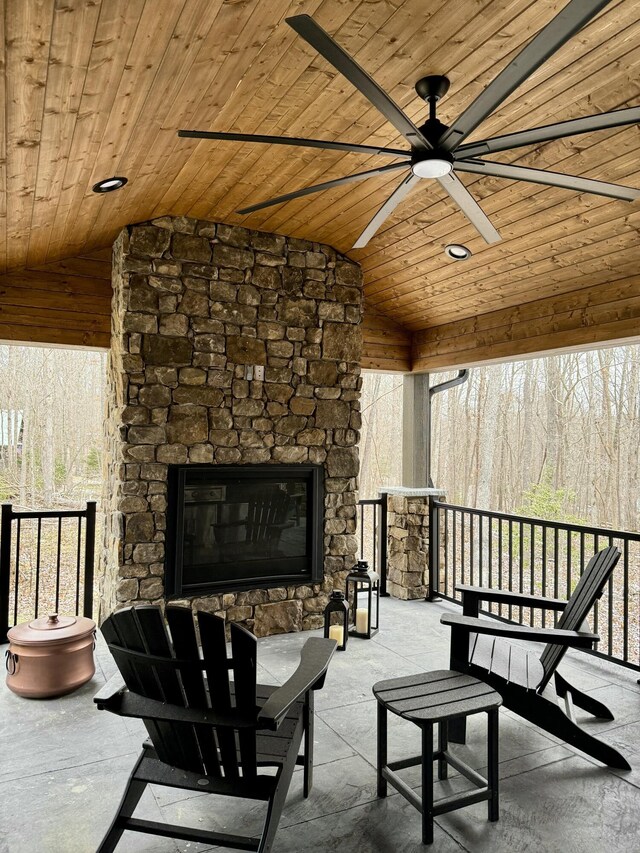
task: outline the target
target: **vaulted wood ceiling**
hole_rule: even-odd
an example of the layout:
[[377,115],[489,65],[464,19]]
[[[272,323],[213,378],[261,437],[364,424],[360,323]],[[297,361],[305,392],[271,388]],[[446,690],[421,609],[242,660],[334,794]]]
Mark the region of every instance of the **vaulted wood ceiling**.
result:
[[[384,87],[417,124],[426,119],[426,105],[415,95],[414,82],[424,74],[443,73],[451,77],[451,90],[439,106],[439,118],[449,124],[532,36],[566,4],[563,0],[128,0],[5,0],[0,43],[6,68],[0,78],[6,109],[0,112],[0,185],[6,187],[6,203],[0,211],[0,272],[33,268],[107,248],[123,225],[167,214],[186,214],[330,243],[363,264],[367,305],[413,332],[462,322],[469,335],[469,318],[520,309],[522,304],[636,279],[640,205],[531,184],[461,175],[504,239],[488,247],[435,182],[423,181],[400,206],[364,250],[350,250],[355,238],[401,178],[380,176],[243,217],[233,212],[241,206],[308,185],[388,163],[389,159],[336,152],[177,138],[177,128],[278,134],[407,147],[394,128],[285,23],[285,17],[303,12],[312,15]],[[640,103],[640,22],[634,0],[619,0],[611,4],[524,83],[467,141]],[[640,187],[639,130],[633,126],[617,131],[604,131],[496,155],[497,159]],[[115,174],[128,176],[129,184],[119,192],[100,196],[90,192],[94,182]],[[475,254],[462,264],[446,259],[442,249],[448,242],[464,242]]]

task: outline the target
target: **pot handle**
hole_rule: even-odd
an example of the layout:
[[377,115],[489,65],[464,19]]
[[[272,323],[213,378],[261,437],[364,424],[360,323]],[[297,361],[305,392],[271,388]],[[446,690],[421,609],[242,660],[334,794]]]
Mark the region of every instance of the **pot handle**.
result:
[[13,675],[17,672],[19,664],[19,656],[8,649],[5,653],[5,663],[7,672],[9,675]]

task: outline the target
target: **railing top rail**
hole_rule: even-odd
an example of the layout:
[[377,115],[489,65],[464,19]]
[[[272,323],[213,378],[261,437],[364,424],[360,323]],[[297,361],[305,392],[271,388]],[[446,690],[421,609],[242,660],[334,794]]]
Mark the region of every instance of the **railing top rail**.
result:
[[575,523],[550,520],[527,516],[523,516],[502,512],[475,508],[447,503],[443,501],[435,501],[436,506],[440,509],[447,509],[485,517],[501,519],[510,522],[521,522],[535,526],[542,526],[571,532],[575,532],[627,540],[632,541],[640,541],[640,532],[624,531],[601,527],[597,527]]
[[84,517],[88,514],[86,508],[82,510],[39,511],[12,511],[11,514],[13,518],[29,519],[30,518],[73,518]]
[[375,499],[362,499],[358,501],[358,505],[378,505],[383,502],[383,498],[377,498]]

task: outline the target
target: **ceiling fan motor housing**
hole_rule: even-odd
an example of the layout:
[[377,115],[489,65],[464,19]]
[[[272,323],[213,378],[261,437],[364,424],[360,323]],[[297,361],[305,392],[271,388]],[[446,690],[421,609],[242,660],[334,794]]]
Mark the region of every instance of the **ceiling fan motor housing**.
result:
[[434,148],[438,148],[438,142],[448,128],[448,125],[446,125],[437,118],[429,118],[419,129],[422,134],[431,144]]

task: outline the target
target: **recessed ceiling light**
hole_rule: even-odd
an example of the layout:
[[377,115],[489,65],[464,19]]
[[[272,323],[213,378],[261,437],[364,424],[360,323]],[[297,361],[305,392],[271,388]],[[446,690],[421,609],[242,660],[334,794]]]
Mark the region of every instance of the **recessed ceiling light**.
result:
[[453,158],[446,152],[433,151],[431,152],[421,152],[413,161],[411,167],[414,175],[421,178],[436,178],[445,176],[453,169]]
[[116,190],[124,186],[128,181],[127,177],[115,176],[108,179],[101,180],[92,187],[93,192],[98,193],[104,193]]
[[450,244],[445,247],[445,252],[447,256],[455,260],[464,260],[469,258],[473,253],[465,246],[460,244]]

